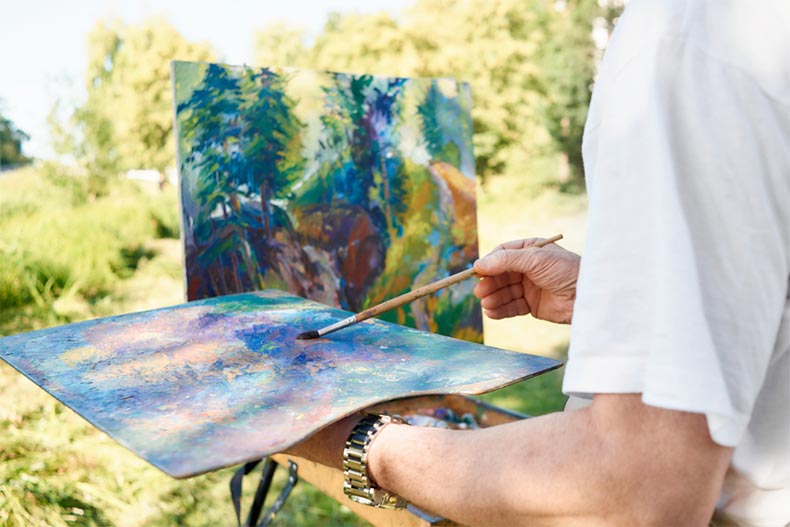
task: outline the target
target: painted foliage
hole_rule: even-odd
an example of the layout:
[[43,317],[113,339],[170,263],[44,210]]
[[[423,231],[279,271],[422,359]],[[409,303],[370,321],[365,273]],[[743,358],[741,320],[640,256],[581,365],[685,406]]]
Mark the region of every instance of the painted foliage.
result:
[[300,331],[338,321],[350,314],[276,290],[262,292],[214,298],[168,308],[66,325],[0,339],[0,357],[123,445],[172,476],[187,477],[281,451],[332,421],[375,403],[399,397],[432,393],[482,393],[557,367],[559,361],[495,349],[375,320],[367,321],[333,334],[332,338],[301,341],[294,339]]
[[[188,299],[196,299],[269,288],[284,289],[304,297],[357,312],[399,294],[467,268],[478,255],[469,86],[450,79],[411,79],[270,68],[260,69],[211,64],[175,62],[173,69]],[[480,343],[482,337],[481,313],[469,281],[384,315],[383,319]]]

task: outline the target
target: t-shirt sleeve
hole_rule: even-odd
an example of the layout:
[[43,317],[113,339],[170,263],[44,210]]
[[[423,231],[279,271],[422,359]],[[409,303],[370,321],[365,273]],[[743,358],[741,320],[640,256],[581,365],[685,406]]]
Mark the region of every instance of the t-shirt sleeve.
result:
[[668,35],[603,67],[593,100],[584,140],[585,167],[588,179],[589,209],[587,240],[582,261],[563,392],[588,398],[597,393],[642,393],[644,403],[665,408],[706,414],[711,436],[720,445],[735,446],[742,438],[770,363],[788,291],[790,235],[788,231],[788,127],[786,107],[777,113],[777,105],[748,75],[682,37]]

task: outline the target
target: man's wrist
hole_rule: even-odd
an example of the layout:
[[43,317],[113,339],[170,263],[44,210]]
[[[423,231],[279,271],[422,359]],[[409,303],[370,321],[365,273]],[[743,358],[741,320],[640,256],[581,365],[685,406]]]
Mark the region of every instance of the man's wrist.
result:
[[409,426],[400,424],[394,423],[387,426],[378,433],[376,439],[371,445],[368,451],[368,474],[373,484],[381,488],[392,490],[388,485],[391,482],[389,466],[389,461],[393,458],[390,454],[393,440],[399,436]]
[[[370,450],[378,441],[383,432],[394,425],[407,425],[408,423],[398,416],[390,415],[369,414],[357,423],[347,439],[343,453],[344,492],[351,500],[366,505],[388,509],[403,509],[407,504],[406,500],[378,484],[372,475],[370,469]],[[379,462],[380,467],[386,466],[380,455]],[[379,470],[379,480],[384,472]]]

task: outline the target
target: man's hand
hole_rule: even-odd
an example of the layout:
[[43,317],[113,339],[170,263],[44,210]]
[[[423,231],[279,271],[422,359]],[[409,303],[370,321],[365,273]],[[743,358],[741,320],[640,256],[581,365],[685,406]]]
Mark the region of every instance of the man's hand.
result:
[[475,288],[474,293],[480,300],[485,313],[489,318],[498,319],[530,314],[537,318],[559,323],[571,323],[575,294],[581,256],[553,244],[538,249],[532,246],[542,238],[532,238],[504,243],[476,262],[474,268],[478,274],[485,277]]

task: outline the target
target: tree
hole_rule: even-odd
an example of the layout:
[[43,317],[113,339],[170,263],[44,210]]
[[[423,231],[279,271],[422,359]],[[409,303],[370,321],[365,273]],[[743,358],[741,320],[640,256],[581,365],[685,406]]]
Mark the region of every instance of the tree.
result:
[[300,151],[300,135],[303,125],[292,112],[295,102],[286,95],[284,87],[287,80],[269,69],[255,71],[246,67],[243,84],[246,102],[244,106],[244,115],[248,117],[243,124],[242,145],[243,156],[246,161],[245,175],[248,188],[256,190],[259,194],[264,231],[271,240],[273,231],[271,223],[273,218],[272,200],[285,197],[296,180],[302,173],[301,156],[289,155]]
[[[301,135],[303,125],[292,112],[295,103],[285,92],[286,77],[267,69],[179,63],[176,67],[178,78],[194,76],[200,79],[195,89],[177,105],[177,115],[183,140],[189,154],[182,162],[182,168],[195,173],[194,187],[187,192],[195,201],[196,208],[185,215],[187,243],[200,247],[200,268],[206,270],[214,293],[239,292],[250,287],[259,287],[270,264],[281,274],[283,270],[278,257],[286,244],[277,240],[293,237],[290,221],[275,201],[287,198],[296,179],[302,174]],[[242,263],[248,277],[244,288],[239,280]],[[234,270],[227,275],[236,282],[229,288],[225,268]],[[200,230],[190,238],[196,224]]]
[[269,25],[261,32],[256,35],[256,59],[258,63],[269,67],[274,66],[284,67],[297,65],[303,61],[307,50],[303,43],[305,39],[305,32],[281,22],[276,22]]
[[591,96],[590,86],[595,74],[595,47],[592,43],[591,30],[595,19],[603,14],[597,0],[578,0],[571,6],[565,5],[547,24],[549,28],[548,36],[538,60],[542,75],[537,89],[545,101],[542,107],[542,121],[567,165],[568,169],[561,184],[577,184],[583,180],[583,169],[581,145],[585,121]]
[[173,113],[170,61],[176,59],[182,60],[211,61],[215,55],[206,43],[190,43],[162,18],[152,18],[138,25],[124,25],[119,22],[99,22],[90,33],[88,41],[88,64],[85,81],[87,97],[84,103],[75,109],[67,123],[60,125],[60,135],[66,137],[59,150],[74,154],[86,167],[104,174],[137,168],[151,168],[161,172],[174,164]]
[[[243,240],[245,227],[238,193],[245,193],[245,169],[240,149],[243,125],[240,114],[242,96],[239,79],[222,66],[210,64],[205,69],[203,81],[187,100],[178,104],[177,113],[182,126],[183,139],[192,145],[191,154],[182,162],[191,166],[197,173],[194,196],[197,203],[197,218],[186,215],[185,221],[194,221],[203,230],[194,234],[205,246],[203,267],[216,264],[220,272],[207,277],[212,281],[215,292],[229,293],[223,260],[227,257],[233,270],[231,276],[237,281],[240,276],[237,252],[241,251],[242,259],[251,262],[252,256]],[[250,262],[246,266],[251,281],[255,280],[255,267]],[[186,231],[191,238],[195,224],[186,224]],[[221,218],[211,219],[218,207],[222,212]],[[236,283],[233,290],[240,291],[241,287]],[[193,65],[180,65],[191,69]],[[246,193],[250,193],[249,184]]]
[[320,165],[323,174],[312,182],[313,187],[301,195],[308,202],[326,202],[339,201],[362,207],[372,218],[387,243],[400,228],[396,221],[397,215],[405,211],[407,205],[404,201],[406,183],[403,172],[403,161],[398,148],[399,134],[397,127],[401,91],[405,79],[377,77],[369,75],[333,75],[331,84],[324,88],[324,112],[321,117],[322,129],[316,160]]
[[5,165],[14,165],[27,163],[31,160],[22,153],[22,144],[26,141],[30,139],[29,135],[17,128],[13,122],[0,113],[0,168]]

